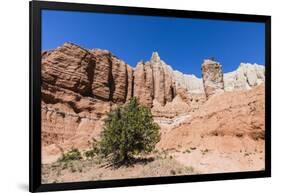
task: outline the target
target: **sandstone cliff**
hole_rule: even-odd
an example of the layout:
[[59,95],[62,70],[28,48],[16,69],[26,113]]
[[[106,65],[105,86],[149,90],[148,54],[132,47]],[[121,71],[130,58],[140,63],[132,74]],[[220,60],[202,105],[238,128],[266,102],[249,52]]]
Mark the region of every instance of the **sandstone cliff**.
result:
[[165,63],[165,62],[160,59],[159,55],[156,52],[152,54],[150,61],[144,62],[142,61],[138,63],[134,72],[134,96],[138,97],[141,103],[151,108],[154,100],[155,100],[163,106],[168,102],[172,101],[176,94],[176,90],[175,83],[173,77],[173,72]]
[[47,157],[52,160],[57,158],[63,150],[68,149],[74,146],[82,148],[86,148],[90,145],[91,137],[97,138],[102,128],[102,120],[106,113],[110,111],[117,104],[122,104],[132,97],[133,77],[133,69],[108,51],[99,49],[91,50],[84,49],[71,43],[66,43],[61,46],[53,50],[42,53],[42,84],[41,88],[42,92],[42,134],[43,156],[48,155]]
[[53,85],[59,88],[67,89],[85,96],[96,98],[106,101],[119,102],[123,103],[132,95],[127,92],[132,90],[132,68],[123,61],[112,55],[109,51],[96,49],[94,50],[87,50],[71,43],[66,43],[50,52],[42,57],[42,78],[43,82]]
[[264,67],[256,64],[241,64],[237,70],[229,73],[223,74],[221,65],[213,61],[205,60],[202,66],[202,79],[192,75],[187,75],[173,69],[161,59],[157,52],[153,53],[149,61],[141,61],[133,68],[107,50],[95,49],[84,49],[77,45],[70,43],[66,43],[59,47],[42,53],[42,83],[41,87],[42,95],[42,142],[43,162],[54,161],[64,151],[72,147],[78,147],[84,149],[90,146],[92,137],[98,138],[103,126],[103,119],[105,115],[119,104],[124,104],[133,96],[137,96],[141,104],[151,108],[155,121],[163,125],[171,125],[175,127],[185,121],[189,114],[197,111],[205,105],[207,100],[216,100],[211,97],[224,91],[247,90],[254,88],[264,82]]

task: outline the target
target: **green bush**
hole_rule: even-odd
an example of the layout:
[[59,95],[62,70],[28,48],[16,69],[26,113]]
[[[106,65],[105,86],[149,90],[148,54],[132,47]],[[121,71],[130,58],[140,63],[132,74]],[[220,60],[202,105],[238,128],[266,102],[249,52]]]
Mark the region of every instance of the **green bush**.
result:
[[60,159],[57,161],[64,162],[76,160],[78,160],[82,159],[82,158],[81,154],[79,150],[75,148],[76,149],[72,149],[66,153],[64,153]]
[[92,143],[92,147],[91,149],[86,151],[85,153],[84,151],[84,156],[88,159],[93,159],[97,154],[98,156],[99,150],[97,141],[93,138],[92,141],[93,139]]
[[91,150],[86,151],[84,154],[87,159],[91,159],[96,156],[96,152],[95,151],[91,149]]
[[108,156],[112,158],[111,160],[114,164],[119,163],[127,163],[134,155],[138,155],[141,153],[148,153],[152,151],[155,147],[156,143],[160,141],[160,134],[159,132],[160,128],[157,124],[153,122],[153,118],[150,109],[146,107],[139,105],[137,98],[133,97],[128,104],[117,108],[108,114],[107,118],[105,120],[105,125],[103,131],[101,135],[100,148],[100,153],[106,157]]

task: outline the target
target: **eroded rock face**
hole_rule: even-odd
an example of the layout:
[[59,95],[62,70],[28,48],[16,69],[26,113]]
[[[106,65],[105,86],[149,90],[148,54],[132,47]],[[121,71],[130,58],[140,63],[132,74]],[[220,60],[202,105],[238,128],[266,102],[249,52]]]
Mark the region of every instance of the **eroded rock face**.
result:
[[178,71],[174,71],[173,74],[175,80],[176,88],[184,88],[190,93],[204,93],[204,91],[203,82],[201,78],[198,78],[194,75],[190,75],[184,74]]
[[126,68],[127,66],[127,72],[128,76],[127,81],[128,81],[127,86],[127,94],[126,101],[128,101],[133,97],[134,89],[134,77],[133,72],[134,72],[132,68],[131,67],[127,65]]
[[[244,90],[242,91],[236,90],[232,92],[225,92],[219,95],[214,95],[207,101],[195,112],[190,114],[191,118],[187,120],[177,128],[175,128],[168,133],[163,135],[158,146],[162,148],[167,148],[176,147],[179,145],[184,146],[192,144],[197,147],[201,144],[207,145],[205,144],[215,145],[215,149],[234,148],[239,151],[239,149],[251,146],[251,143],[264,140],[265,123],[264,108],[265,101],[264,94],[265,96],[264,84],[257,86],[250,90]],[[237,146],[239,143],[232,146],[227,146],[219,147],[215,144],[221,139],[225,139],[224,144],[225,144],[230,140],[244,140],[241,145]]]
[[71,43],[66,43],[59,47],[42,53],[42,83],[41,87],[42,95],[42,109],[41,113],[42,121],[42,144],[43,162],[55,161],[60,156],[62,152],[66,151],[73,147],[81,149],[86,149],[91,146],[91,141],[94,136],[97,140],[103,126],[103,120],[108,113],[118,105],[122,105],[128,101],[134,96],[138,97],[140,103],[151,108],[155,120],[164,125],[168,122],[172,127],[178,126],[186,120],[190,118],[189,114],[195,112],[208,102],[206,99],[215,100],[209,97],[221,91],[244,90],[254,88],[258,85],[264,82],[264,67],[257,65],[243,64],[234,72],[223,74],[220,64],[209,60],[205,60],[202,66],[202,79],[192,75],[186,75],[174,70],[159,57],[158,53],[153,53],[151,59],[146,62],[140,61],[134,69],[107,50],[96,49],[88,50]]
[[217,93],[222,93],[224,90],[224,86],[223,73],[221,65],[217,62],[209,59],[206,59],[202,65],[202,74],[204,89],[207,98]]
[[109,101],[120,103],[124,103],[127,99],[127,94],[130,99],[131,93],[128,94],[128,91],[132,92],[132,68],[123,61],[112,55],[109,51],[97,49],[91,50],[91,52],[96,61],[96,63],[93,77],[92,88],[93,95],[98,98]]
[[134,71],[134,96],[138,97],[140,103],[148,107],[151,107],[153,102],[154,95],[153,73],[150,64],[146,64],[142,61],[138,63]]
[[141,103],[147,106],[152,107],[154,98],[162,106],[169,102],[171,102],[174,98],[176,94],[176,90],[175,83],[172,70],[165,62],[161,60],[157,52],[154,52],[150,60],[146,62],[139,62],[134,72],[134,96],[138,97]]
[[68,89],[81,94],[89,96],[93,92],[91,91],[92,73],[95,66],[95,61],[91,54],[86,50],[80,47],[70,43],[66,43],[51,52],[44,52],[42,59],[42,80],[50,84],[55,85],[59,87]]
[[159,57],[157,53],[153,53],[151,59],[148,63],[151,65],[153,73],[154,89],[154,98],[162,105],[164,105],[166,101],[165,100],[165,75],[163,66],[161,63],[160,57]]
[[[112,55],[109,51],[97,49],[93,50],[84,49],[76,45],[70,43],[66,43],[61,46],[51,51],[46,51],[42,53],[42,83],[41,87],[42,93],[42,141],[43,157],[50,157],[56,159],[64,151],[73,147],[85,149],[90,146],[92,137],[97,138],[102,128],[103,118],[117,104],[123,104],[132,96],[133,84],[133,69],[123,61]],[[51,154],[55,155],[49,156]]]
[[111,55],[108,51],[97,49],[93,49],[95,50],[91,50],[91,52],[93,56],[96,60],[96,64],[95,69],[93,75],[93,81],[91,86],[92,88],[93,96],[105,100],[110,100],[111,90],[112,72],[111,74],[112,68]]
[[61,154],[62,153],[74,147],[78,148],[85,149],[91,146],[91,140],[94,136],[97,140],[102,128],[102,120],[105,116],[107,111],[108,113],[114,106],[109,102],[96,99],[92,97],[85,97],[80,94],[67,89],[62,88],[43,82],[42,87],[41,117],[42,119],[42,159],[43,163],[56,161]]
[[253,87],[261,84],[264,83],[265,79],[265,71],[264,66],[256,64],[242,63],[241,63],[237,70],[227,73],[224,74],[224,81],[225,89],[226,91],[241,90],[247,90]]
[[127,69],[129,68],[125,62],[121,60],[114,56],[112,58],[111,56],[112,66],[112,80],[109,84],[111,85],[112,91],[112,101],[115,103],[123,103],[126,101],[128,89],[128,81],[129,83],[128,77],[128,73]]

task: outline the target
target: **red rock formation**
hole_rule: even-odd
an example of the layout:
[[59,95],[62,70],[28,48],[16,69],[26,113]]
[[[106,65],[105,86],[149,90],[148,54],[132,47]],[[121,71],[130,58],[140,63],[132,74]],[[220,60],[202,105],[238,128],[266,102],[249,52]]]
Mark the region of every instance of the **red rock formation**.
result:
[[128,88],[128,81],[129,83],[128,77],[128,73],[127,68],[129,68],[125,62],[121,60],[120,60],[114,56],[111,57],[112,65],[112,80],[109,84],[111,85],[112,89],[112,98],[111,100],[116,103],[123,103],[126,101]]
[[126,68],[127,66],[127,72],[128,76],[127,80],[128,80],[127,86],[128,84],[127,89],[127,94],[126,101],[128,101],[133,97],[134,89],[134,79],[133,75],[134,77],[133,72],[134,72],[132,68],[131,67],[127,65]]
[[201,145],[206,146],[210,145],[220,138],[232,139],[236,138],[241,139],[246,138],[249,144],[251,140],[256,141],[264,139],[265,124],[264,97],[265,92],[264,85],[260,85],[250,90],[226,92],[219,95],[215,95],[207,101],[196,111],[190,114],[190,118],[179,126],[162,136],[160,143],[158,145],[159,148],[175,148],[178,146],[199,146]]
[[166,103],[165,96],[165,75],[163,66],[161,63],[160,57],[159,57],[157,53],[153,53],[151,59],[148,63],[152,66],[153,75],[154,83],[154,99],[158,101],[161,105],[164,105]]
[[160,59],[158,53],[154,52],[152,55],[151,60],[146,62],[140,62],[137,66],[134,72],[134,96],[138,97],[141,103],[152,108],[153,100],[155,100],[163,106],[168,102],[171,102],[174,98],[176,94],[176,90],[175,83],[172,70]]
[[207,99],[208,98],[214,94],[223,92],[224,90],[223,74],[221,65],[217,62],[209,59],[205,60],[204,59],[204,63],[202,65],[202,75],[204,88]]
[[91,50],[91,52],[96,61],[96,64],[95,69],[93,74],[92,91],[94,96],[100,99],[106,100],[110,100],[111,88],[112,75],[111,72],[112,69],[111,56],[109,52],[104,50],[96,49],[95,50]]
[[[190,125],[195,128],[203,127],[202,123],[213,126],[213,131],[210,127],[210,135],[214,132],[222,132],[218,129],[225,121],[238,130],[240,130],[231,116],[241,116],[241,124],[247,123],[242,127],[247,129],[247,135],[258,138],[262,136],[263,123],[259,120],[255,121],[253,116],[261,117],[261,99],[255,100],[255,96],[259,97],[264,96],[262,92],[248,91],[252,94],[240,92],[238,96],[225,93],[221,96],[209,97],[224,90],[223,76],[221,67],[217,62],[206,60],[202,66],[202,70],[205,93],[200,83],[201,79],[186,76],[173,71],[171,67],[161,60],[157,53],[153,53],[151,59],[146,62],[140,61],[134,69],[108,51],[98,49],[88,50],[70,43],[66,43],[53,50],[42,52],[42,83],[41,87],[42,95],[42,144],[43,162],[55,161],[62,152],[73,147],[84,149],[91,146],[92,137],[98,138],[102,129],[103,117],[117,105],[123,104],[134,96],[138,97],[141,104],[152,108],[153,116],[162,124],[170,123],[173,127],[177,127],[190,117],[189,113],[193,113],[194,121],[184,124],[186,127]],[[183,135],[185,129],[176,129],[181,131],[181,134],[170,133],[172,138],[175,135]],[[245,119],[247,113],[251,114],[250,118]],[[251,130],[254,124],[257,130]],[[227,119],[220,119],[225,114]],[[228,132],[226,125],[223,132]],[[187,88],[197,91],[189,92]],[[232,97],[236,97],[237,99],[232,101]],[[208,112],[213,108],[215,112]],[[242,109],[235,108],[240,105]],[[173,141],[171,137],[166,139]],[[206,97],[210,98],[207,102]]]
[[[50,153],[56,154],[55,158],[60,155],[60,151],[71,148],[73,146],[81,148],[86,148],[93,137],[97,138],[102,128],[102,119],[111,109],[116,103],[123,103],[132,96],[133,88],[133,69],[123,61],[114,56],[109,52],[105,50],[87,50],[70,43],[65,44],[53,50],[42,53],[42,81],[42,133],[43,157]],[[49,149],[49,146],[54,147]]]
[[127,94],[128,90],[132,91],[132,68],[123,61],[114,56],[109,52],[105,50],[95,49],[91,51],[96,61],[96,66],[94,72],[92,87],[93,95],[98,98],[119,103],[124,103],[127,99]]
[[173,100],[177,93],[176,92],[176,87],[175,82],[172,71],[167,68],[167,66],[164,67],[165,84],[165,102],[171,102]]
[[65,88],[79,93],[83,95],[91,95],[91,83],[92,79],[91,75],[95,65],[95,61],[91,54],[86,50],[80,47],[70,43],[66,43],[51,52],[50,52],[42,56],[42,81],[46,82],[61,88]]
[[41,105],[42,131],[42,159],[44,162],[55,161],[60,156],[62,152],[73,147],[84,149],[90,146],[90,142],[92,137],[98,138],[102,127],[102,120],[107,112],[111,111],[112,105],[111,103],[90,97],[85,97],[78,93],[43,82],[42,87],[42,101]]
[[153,103],[153,96],[154,98],[153,88],[154,84],[153,83],[153,73],[150,64],[146,64],[142,61],[138,63],[134,71],[134,96],[138,97],[140,103],[148,107],[151,107]]

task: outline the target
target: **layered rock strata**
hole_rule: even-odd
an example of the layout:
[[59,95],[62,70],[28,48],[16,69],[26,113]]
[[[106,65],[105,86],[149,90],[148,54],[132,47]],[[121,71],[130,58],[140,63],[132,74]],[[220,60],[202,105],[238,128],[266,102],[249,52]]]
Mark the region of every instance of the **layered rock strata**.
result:
[[55,49],[48,53],[45,53],[42,58],[42,78],[43,82],[53,85],[59,88],[67,89],[85,96],[96,98],[105,101],[111,101],[117,103],[123,103],[132,96],[132,68],[123,61],[119,59],[108,51],[99,49],[87,50],[71,43],[67,43]]
[[55,159],[64,151],[73,147],[79,147],[84,149],[90,146],[92,138],[98,138],[101,130],[104,116],[109,112],[118,104],[123,104],[132,97],[133,87],[133,69],[124,62],[105,50],[101,50],[97,49],[91,50],[84,49],[71,43],[66,43],[61,46],[53,50],[42,53],[42,83],[41,87],[42,95],[42,109],[41,113],[42,121],[42,152],[43,160],[48,161],[45,157]]
[[42,95],[41,113],[42,121],[42,159],[44,162],[55,161],[62,152],[74,147],[85,149],[91,146],[91,142],[92,138],[98,138],[103,126],[103,120],[108,113],[118,105],[126,103],[134,96],[138,98],[141,104],[151,108],[154,118],[163,124],[170,121],[174,126],[184,121],[188,114],[197,111],[212,96],[219,92],[225,91],[242,90],[247,90],[264,82],[264,67],[259,65],[241,64],[237,70],[223,75],[221,65],[216,62],[209,60],[205,60],[202,66],[202,79],[192,75],[186,75],[178,71],[175,71],[159,57],[158,53],[154,52],[150,60],[145,62],[141,61],[133,68],[107,50],[95,49],[85,49],[71,43],[66,43],[59,47],[42,53],[42,83],[41,87]]

